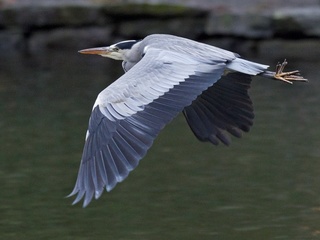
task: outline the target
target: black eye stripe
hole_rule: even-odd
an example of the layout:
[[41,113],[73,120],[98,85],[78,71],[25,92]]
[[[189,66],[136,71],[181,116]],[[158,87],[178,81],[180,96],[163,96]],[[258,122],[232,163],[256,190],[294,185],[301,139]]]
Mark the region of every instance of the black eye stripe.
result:
[[116,44],[116,48],[117,47],[120,49],[131,49],[131,48],[134,44],[138,42],[139,41],[133,40],[129,40],[131,41],[127,41],[121,42]]

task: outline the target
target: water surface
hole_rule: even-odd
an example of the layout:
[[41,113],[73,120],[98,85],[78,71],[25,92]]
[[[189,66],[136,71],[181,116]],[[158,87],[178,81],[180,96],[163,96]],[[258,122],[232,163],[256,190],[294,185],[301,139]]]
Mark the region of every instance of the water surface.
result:
[[[34,56],[15,54],[2,55],[0,63],[0,131],[0,172],[1,186],[0,209],[0,239],[244,239],[320,239],[320,114],[318,110],[320,101],[318,72],[320,62],[292,61],[289,66],[300,68],[310,80],[309,84],[289,85],[260,78],[255,78],[250,92],[254,102],[256,118],[253,129],[241,139],[234,139],[230,147],[220,146],[216,147],[198,142],[181,115],[165,128],[137,169],[110,193],[104,193],[98,201],[94,201],[84,210],[80,204],[71,207],[72,199],[63,198],[73,189],[78,169],[88,120],[92,105],[98,93],[122,73],[120,63],[92,56],[79,56],[76,51],[64,53],[54,51],[45,55]],[[273,60],[258,60],[272,65]]]

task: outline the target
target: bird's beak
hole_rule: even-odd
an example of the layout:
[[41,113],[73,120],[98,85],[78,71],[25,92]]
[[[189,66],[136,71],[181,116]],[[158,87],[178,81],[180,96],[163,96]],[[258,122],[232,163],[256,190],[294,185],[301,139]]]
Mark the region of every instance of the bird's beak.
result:
[[109,47],[101,47],[97,48],[93,48],[85,49],[78,51],[79,53],[84,54],[90,54],[105,55],[109,54],[111,51],[110,52]]

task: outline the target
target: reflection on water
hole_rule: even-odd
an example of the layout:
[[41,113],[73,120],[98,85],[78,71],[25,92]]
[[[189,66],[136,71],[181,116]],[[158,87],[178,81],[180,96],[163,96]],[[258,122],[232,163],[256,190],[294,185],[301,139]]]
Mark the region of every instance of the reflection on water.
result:
[[[320,100],[318,74],[319,63],[290,62],[291,66],[299,67],[312,82],[308,84],[296,84],[292,86],[255,77],[251,92],[255,107],[256,119],[252,131],[241,139],[234,139],[231,147],[216,147],[196,141],[181,115],[162,132],[152,148],[136,170],[110,193],[105,193],[99,201],[94,201],[84,210],[81,205],[71,206],[72,199],[63,198],[72,190],[76,177],[89,115],[96,95],[122,72],[119,62],[93,57],[84,57],[74,53],[47,53],[46,57],[42,56],[2,56],[0,63],[0,131],[1,186],[0,209],[0,236],[6,239],[206,239],[320,239],[320,115],[318,108]],[[270,64],[274,61],[263,61]]]

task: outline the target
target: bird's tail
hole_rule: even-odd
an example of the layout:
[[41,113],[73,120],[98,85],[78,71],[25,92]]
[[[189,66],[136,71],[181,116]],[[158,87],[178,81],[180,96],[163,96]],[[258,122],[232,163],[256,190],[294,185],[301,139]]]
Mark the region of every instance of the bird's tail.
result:
[[257,75],[262,73],[266,71],[266,69],[270,66],[262,64],[261,64],[243,59],[241,58],[236,58],[227,64],[227,68],[233,71],[239,72],[250,75]]

